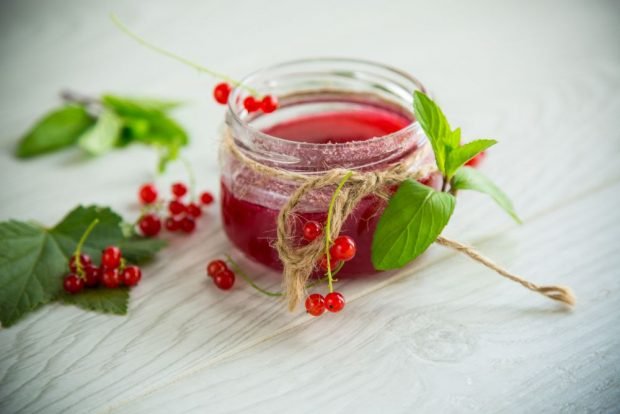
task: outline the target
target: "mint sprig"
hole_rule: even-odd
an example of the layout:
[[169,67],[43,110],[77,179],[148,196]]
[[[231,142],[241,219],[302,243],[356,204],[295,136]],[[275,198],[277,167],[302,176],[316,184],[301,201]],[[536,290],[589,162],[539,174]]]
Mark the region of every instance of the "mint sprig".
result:
[[434,153],[437,167],[443,178],[442,192],[410,180],[404,181],[389,202],[377,225],[372,244],[372,263],[378,271],[403,267],[421,254],[435,241],[447,224],[454,210],[457,190],[475,190],[489,195],[509,214],[519,223],[519,219],[509,199],[502,191],[480,172],[463,166],[470,160],[498,142],[491,139],[479,139],[461,145],[461,128],[452,129],[443,112],[435,102],[422,92],[416,91],[414,95],[414,114],[429,140]]
[[145,240],[136,236],[125,236],[121,229],[122,218],[111,209],[93,206],[87,207],[79,206],[72,211],[53,228],[45,228],[37,224],[12,220],[0,223],[0,321],[4,327],[11,326],[25,315],[54,300],[75,304],[81,307],[102,312],[115,313],[125,313],[127,306],[127,294],[104,289],[89,290],[69,298],[64,295],[62,289],[63,276],[69,272],[68,263],[86,228],[97,219],[97,224],[81,247],[81,251],[95,258],[99,257],[102,249],[109,245],[119,245],[123,249],[123,256],[130,262],[143,261],[150,258],[166,244],[160,240]]

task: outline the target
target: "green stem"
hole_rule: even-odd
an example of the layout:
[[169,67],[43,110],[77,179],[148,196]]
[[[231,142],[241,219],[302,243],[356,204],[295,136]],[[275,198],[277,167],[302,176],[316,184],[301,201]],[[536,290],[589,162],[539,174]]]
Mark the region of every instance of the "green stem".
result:
[[80,257],[83,245],[84,245],[88,237],[94,228],[99,222],[99,218],[95,218],[89,225],[84,232],[79,240],[73,255],[76,266],[77,272],[80,277],[84,276],[84,272]]
[[221,79],[230,83],[236,87],[239,87],[248,91],[253,95],[257,96],[261,95],[256,90],[243,84],[240,82],[222,73],[214,71],[167,50],[166,50],[147,41],[131,31],[121,22],[115,14],[111,14],[110,17],[113,23],[124,33],[145,47],[165,56],[189,66],[192,67],[200,72],[206,73],[213,77]]
[[331,236],[331,220],[333,212],[333,208],[336,200],[342,188],[348,179],[353,175],[351,171],[344,176],[338,185],[331,199],[329,206],[326,224],[325,238],[325,242],[326,262],[327,266],[328,288],[330,293],[333,292],[333,275],[331,269],[331,264],[330,255],[329,251],[332,243]]

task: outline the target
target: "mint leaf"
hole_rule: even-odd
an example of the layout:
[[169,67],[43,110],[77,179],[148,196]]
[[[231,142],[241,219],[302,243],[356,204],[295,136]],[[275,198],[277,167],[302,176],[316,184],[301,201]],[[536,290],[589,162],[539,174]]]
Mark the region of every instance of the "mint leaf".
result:
[[61,290],[62,284],[60,279],[67,268],[67,258],[53,236],[47,233],[44,228],[33,224],[15,221],[0,222],[0,321],[4,327],[10,327],[26,313],[34,310],[51,300]]
[[81,136],[79,140],[79,146],[91,155],[100,155],[112,149],[116,144],[119,139],[122,123],[121,119],[113,112],[108,110],[104,110],[99,117],[95,125]]
[[101,100],[104,106],[114,111],[121,116],[142,117],[156,116],[181,105],[181,102],[168,100],[159,100],[147,98],[136,98],[122,97],[108,94],[102,96]]
[[[27,313],[32,311],[56,298],[62,298],[62,279],[68,271],[68,261],[84,231],[94,219],[100,220],[83,245],[83,251],[91,256],[96,264],[99,261],[101,250],[109,245],[120,245],[125,257],[131,262],[142,262],[149,259],[164,246],[164,242],[135,236],[127,237],[123,234],[121,217],[111,209],[94,206],[86,207],[78,206],[54,227],[50,229],[26,222],[10,221],[0,223],[0,321],[4,327],[9,327]],[[63,300],[90,309],[116,313],[124,313],[123,300],[124,294],[108,292],[103,288],[94,293],[89,291],[83,297]]]
[[86,130],[93,125],[94,120],[87,112],[84,108],[80,106],[70,105],[50,112],[37,122],[20,140],[16,153],[17,157],[27,158],[54,151],[73,145]]
[[74,305],[87,310],[103,313],[108,313],[120,315],[125,315],[127,312],[129,297],[129,290],[126,288],[116,288],[114,289],[100,288],[94,289],[86,289],[79,293],[74,295],[63,292],[58,296],[58,300],[63,303]]
[[447,157],[445,166],[446,172],[446,176],[450,179],[458,169],[471,159],[481,152],[496,144],[497,140],[487,139],[478,139],[454,148],[450,150]]
[[421,92],[415,90],[414,95],[414,112],[417,119],[428,138],[430,142],[434,152],[437,165],[440,171],[445,174],[446,145],[452,144],[457,137],[460,141],[460,130],[456,133],[452,132],[449,124],[445,116],[441,110],[428,96]]
[[451,182],[451,188],[455,190],[473,190],[484,193],[492,197],[495,202],[514,219],[518,223],[522,222],[516,213],[512,203],[505,193],[501,191],[498,187],[479,171],[473,168],[467,167],[463,167],[458,169]]
[[397,192],[390,200],[388,205],[378,223],[372,243],[372,261],[375,268],[379,270],[385,270],[399,268],[410,262],[422,253],[434,242],[448,222],[454,210],[456,199],[450,194],[435,191],[431,188],[411,180],[406,180],[400,186]]

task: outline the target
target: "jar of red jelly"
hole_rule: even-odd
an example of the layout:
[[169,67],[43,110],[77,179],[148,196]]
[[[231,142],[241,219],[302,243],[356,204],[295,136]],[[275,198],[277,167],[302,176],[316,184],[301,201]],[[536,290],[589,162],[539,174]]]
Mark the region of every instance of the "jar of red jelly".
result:
[[[284,63],[254,73],[242,81],[243,88],[235,88],[229,98],[225,127],[231,134],[237,146],[249,157],[268,166],[310,175],[320,174],[335,167],[365,171],[381,170],[418,151],[425,151],[426,156],[411,168],[419,168],[434,161],[425,136],[412,114],[413,90],[425,91],[423,85],[413,77],[403,72],[377,63],[348,59],[309,59]],[[274,244],[276,237],[276,221],[278,212],[296,188],[296,184],[260,174],[243,165],[228,153],[221,151],[221,206],[224,229],[232,243],[247,256],[274,269],[283,268]],[[343,267],[339,275],[358,275],[375,273],[370,252],[374,230],[386,202],[372,195],[362,200],[343,225],[341,233],[351,236],[357,244],[357,256]],[[324,224],[333,189],[324,189],[307,195],[296,211],[295,221],[300,239],[302,224],[310,219]],[[261,112],[248,113],[242,105],[248,90],[257,90],[262,95],[271,94],[279,99],[279,108],[268,115]]]

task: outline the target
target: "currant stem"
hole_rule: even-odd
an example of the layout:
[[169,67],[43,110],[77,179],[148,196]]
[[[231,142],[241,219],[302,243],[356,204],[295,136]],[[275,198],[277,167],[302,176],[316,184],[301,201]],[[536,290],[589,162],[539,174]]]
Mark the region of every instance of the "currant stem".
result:
[[325,240],[326,262],[327,267],[328,287],[330,293],[333,292],[333,275],[331,269],[331,263],[329,250],[330,250],[332,240],[331,239],[331,220],[333,212],[335,201],[339,194],[342,188],[346,182],[351,176],[353,172],[348,172],[342,179],[338,185],[332,197],[329,205],[327,218],[326,223]]
[[79,240],[73,255],[78,275],[80,277],[84,276],[84,272],[80,257],[83,245],[84,245],[88,237],[94,228],[99,222],[99,218],[95,218],[89,225]]
[[116,15],[112,13],[110,17],[113,23],[123,32],[127,35],[132,38],[145,47],[165,56],[189,66],[192,67],[200,72],[206,73],[213,77],[221,79],[230,83],[236,87],[239,87],[248,91],[253,95],[257,96],[261,95],[256,90],[243,84],[240,82],[222,73],[214,71],[167,50],[166,50],[147,41],[131,31],[120,21]]

